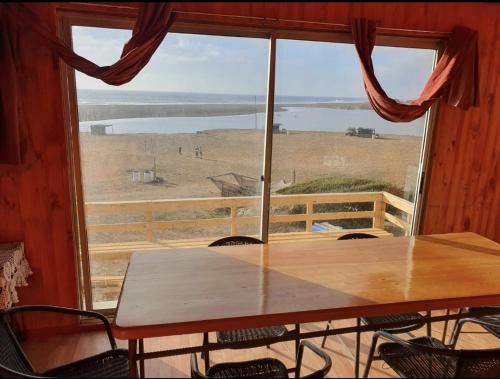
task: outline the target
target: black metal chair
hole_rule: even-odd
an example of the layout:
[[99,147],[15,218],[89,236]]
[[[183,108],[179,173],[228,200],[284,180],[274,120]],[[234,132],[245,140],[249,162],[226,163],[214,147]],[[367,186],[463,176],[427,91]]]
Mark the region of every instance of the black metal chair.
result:
[[[20,306],[0,311],[0,377],[45,378],[49,377],[70,378],[124,378],[128,377],[128,351],[124,349],[117,349],[116,343],[112,334],[110,325],[106,317],[99,313],[74,309],[52,306]],[[66,314],[95,318],[103,322],[111,345],[111,349],[100,354],[90,357],[46,371],[42,373],[36,373],[21,347],[10,326],[9,319],[15,314],[28,312],[48,312]]]
[[[200,379],[213,378],[288,378],[288,371],[285,365],[279,359],[266,358],[242,362],[226,363],[217,364],[211,367],[203,374],[199,371],[196,354],[191,354],[191,377]],[[296,362],[295,377],[300,379],[300,374],[304,349],[306,347],[313,352],[323,360],[324,364],[322,368],[308,375],[301,377],[306,379],[319,378],[323,378],[327,375],[331,368],[332,362],[328,354],[308,341],[300,341]]]
[[[242,343],[247,342],[256,341],[267,338],[281,337],[291,332],[284,326],[280,325],[278,326],[262,327],[258,328],[242,329],[223,331],[218,331],[216,334],[218,343],[224,344],[238,342]],[[222,238],[211,243],[208,247],[223,246],[242,245],[259,244],[263,244],[263,241],[259,239],[247,236],[232,236]],[[201,355],[205,362],[205,368],[208,369],[209,359],[209,354],[207,353]],[[298,352],[300,339],[296,338],[296,355]],[[204,344],[208,343],[208,333],[204,333]],[[299,326],[297,323],[293,332],[298,334],[299,330]],[[243,344],[241,348],[246,348]]]
[[228,236],[230,237],[225,237],[217,240],[213,242],[208,245],[210,247],[220,246],[243,245],[257,244],[261,244],[265,243],[261,240],[253,237],[245,236]]
[[[422,315],[418,313],[404,313],[402,314],[388,315],[373,317],[363,317],[357,319],[357,326],[360,327],[362,323],[366,325],[376,326],[382,324],[406,321],[415,322],[410,325],[402,327],[396,327],[383,329],[386,331],[393,334],[409,333],[422,327],[426,324]],[[340,236],[337,240],[365,239],[378,238],[377,236],[365,233],[351,233]],[[359,377],[360,345],[361,334],[358,330],[356,334],[355,372],[355,378]],[[373,359],[373,355],[377,343],[373,340],[368,359]],[[430,323],[427,323],[427,334],[431,336],[431,330]],[[324,347],[328,336],[324,335],[321,347]],[[330,320],[327,324],[326,330],[328,331],[332,325]]]
[[[500,315],[493,315],[474,317],[470,317],[457,320],[454,327],[450,341],[451,348],[455,348],[456,345],[463,326],[466,323],[473,323],[481,326],[488,332],[495,336],[495,337],[500,338]],[[478,308],[469,308],[469,312],[476,312],[484,310],[499,310],[500,312],[500,307],[482,307]],[[459,309],[459,313],[462,313],[463,309]]]
[[[415,338],[407,341],[383,331],[375,332],[376,337],[382,337],[392,341],[381,344],[378,349],[380,357],[401,377],[410,378],[500,378],[500,349],[478,350],[457,350],[449,349],[439,340],[428,336]],[[368,371],[372,362],[370,359],[367,364]]]

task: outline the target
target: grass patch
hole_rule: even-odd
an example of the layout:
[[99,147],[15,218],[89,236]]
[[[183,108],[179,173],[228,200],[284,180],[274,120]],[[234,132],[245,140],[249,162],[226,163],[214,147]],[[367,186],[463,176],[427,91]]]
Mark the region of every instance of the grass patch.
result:
[[282,194],[301,194],[324,193],[334,193],[338,192],[342,193],[357,192],[373,192],[386,191],[398,196],[403,196],[403,190],[391,184],[382,181],[366,179],[341,177],[323,177],[305,182],[298,183],[294,185],[278,190],[277,193]]
[[[402,198],[404,193],[403,189],[397,187],[392,184],[377,180],[343,177],[335,177],[324,177],[305,182],[295,184],[277,191],[278,194],[288,195],[295,194],[334,193],[374,192],[386,191]],[[325,204],[317,204],[314,208],[314,213],[343,212],[373,211],[373,203],[359,202],[357,203]],[[348,229],[368,228],[372,227],[372,219],[347,219],[334,221],[335,225]],[[300,204],[291,206],[284,206],[277,209],[280,214],[301,214],[305,213],[306,209],[305,205]],[[290,226],[297,228],[300,225],[294,225],[293,222]]]

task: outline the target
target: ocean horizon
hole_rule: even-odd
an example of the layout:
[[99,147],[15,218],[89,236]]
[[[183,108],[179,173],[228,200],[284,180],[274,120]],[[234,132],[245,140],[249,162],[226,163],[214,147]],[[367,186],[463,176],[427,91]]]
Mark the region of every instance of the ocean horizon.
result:
[[[292,131],[299,131],[344,132],[349,128],[373,128],[377,134],[409,135],[422,137],[425,124],[425,116],[408,123],[393,123],[382,118],[371,109],[336,109],[293,106],[295,104],[367,102],[365,98],[277,96],[277,104],[288,104],[284,111],[274,112],[274,123],[279,123],[281,128]],[[107,134],[129,134],[152,133],[170,134],[175,133],[195,133],[208,130],[223,129],[264,129],[265,123],[265,113],[255,113],[250,114],[221,116],[150,117],[136,118],[105,119],[96,121],[80,121],[80,132],[90,132],[90,125],[102,124],[107,126]],[[209,94],[149,91],[88,90],[78,90],[78,103],[85,106],[100,105],[118,105],[205,104],[263,104],[266,96]]]

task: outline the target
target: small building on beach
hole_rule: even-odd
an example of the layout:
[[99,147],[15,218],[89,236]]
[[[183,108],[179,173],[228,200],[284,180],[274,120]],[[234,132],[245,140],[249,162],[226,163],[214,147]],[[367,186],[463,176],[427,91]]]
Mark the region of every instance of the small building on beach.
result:
[[106,129],[107,127],[111,127],[113,125],[109,124],[92,124],[94,125],[90,125],[90,131],[91,135],[105,135],[107,134]]

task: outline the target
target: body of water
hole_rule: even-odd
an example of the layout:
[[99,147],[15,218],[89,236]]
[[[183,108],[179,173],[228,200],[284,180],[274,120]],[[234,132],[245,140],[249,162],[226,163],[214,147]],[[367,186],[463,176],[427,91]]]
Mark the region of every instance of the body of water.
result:
[[[378,134],[390,134],[422,136],[425,123],[425,116],[409,123],[394,123],[384,120],[372,110],[354,109],[331,109],[321,108],[287,107],[287,111],[275,112],[274,123],[280,123],[282,128],[293,131],[321,131],[344,132],[350,127],[374,128]],[[107,134],[166,133],[194,133],[206,130],[223,129],[263,129],[265,125],[265,115],[261,113],[244,115],[189,117],[133,118],[80,122],[80,132],[90,132],[90,125],[97,124],[109,125],[107,129]],[[165,92],[90,90],[78,90],[78,103],[87,104],[198,104],[215,103],[219,104],[252,103],[256,100],[254,96],[240,95],[196,94]],[[278,99],[282,103],[350,102],[361,102],[367,100],[358,98],[330,98],[285,96]],[[257,98],[258,102],[264,100]]]
[[[407,123],[393,123],[386,121],[370,110],[352,110],[292,107],[285,112],[275,112],[274,123],[281,123],[281,128],[293,131],[322,131],[345,132],[348,127],[357,127],[374,128],[378,134],[389,134],[423,136],[424,120],[420,119]],[[256,129],[263,129],[265,124],[265,113],[259,113],[255,115],[247,115],[200,117],[170,117],[148,118],[135,118],[80,122],[80,132],[90,132],[90,125],[101,124],[110,125],[106,128],[108,134],[164,133],[194,133],[205,130],[224,129]]]

